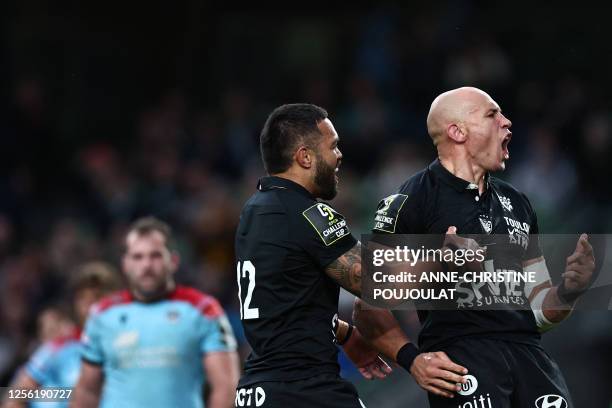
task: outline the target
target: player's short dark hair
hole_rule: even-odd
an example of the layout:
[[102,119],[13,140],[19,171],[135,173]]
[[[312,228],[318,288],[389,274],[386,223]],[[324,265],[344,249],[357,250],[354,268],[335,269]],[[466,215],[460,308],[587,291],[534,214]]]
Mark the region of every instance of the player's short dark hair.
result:
[[327,118],[328,114],[326,110],[313,104],[301,103],[285,104],[274,109],[267,119],[260,135],[260,150],[264,166],[268,174],[277,174],[285,171],[291,166],[293,153],[298,144],[303,143],[314,148],[321,134],[317,126],[319,122]]
[[166,245],[169,249],[174,249],[174,243],[171,226],[165,222],[153,216],[147,216],[138,219],[133,222],[128,229],[126,236],[133,232],[140,236],[149,234],[153,232],[160,232],[165,239]]
[[114,291],[120,289],[123,285],[119,274],[113,266],[107,263],[99,261],[92,261],[81,265],[76,269],[71,279],[69,286],[72,293],[75,294],[81,290],[88,289],[98,290],[105,293]]

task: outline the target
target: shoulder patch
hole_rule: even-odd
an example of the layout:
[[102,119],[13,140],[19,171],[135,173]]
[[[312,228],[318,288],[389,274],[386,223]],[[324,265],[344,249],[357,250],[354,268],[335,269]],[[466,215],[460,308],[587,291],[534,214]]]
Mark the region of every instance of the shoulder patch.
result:
[[375,217],[375,224],[373,228],[375,230],[391,233],[395,233],[398,216],[404,204],[408,197],[408,195],[402,194],[393,194],[380,201],[378,205]]
[[124,304],[129,303],[133,300],[131,295],[128,290],[121,290],[121,291],[113,293],[104,297],[99,301],[92,306],[90,310],[90,314],[98,314],[103,312],[115,306]]
[[183,286],[178,286],[170,296],[170,300],[186,302],[190,304],[208,318],[217,318],[223,315],[224,311],[218,301],[212,296],[205,294],[194,288]]
[[343,237],[350,234],[348,226],[343,216],[328,205],[324,203],[318,203],[305,210],[302,214],[317,233],[325,245],[329,246]]

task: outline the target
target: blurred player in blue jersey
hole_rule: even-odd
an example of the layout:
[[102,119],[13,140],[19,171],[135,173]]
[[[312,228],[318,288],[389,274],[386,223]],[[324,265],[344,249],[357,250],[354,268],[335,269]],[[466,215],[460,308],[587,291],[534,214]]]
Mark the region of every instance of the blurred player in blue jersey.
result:
[[106,298],[94,306],[85,327],[82,370],[71,405],[76,408],[89,407],[165,407],[203,407],[202,386],[206,378],[211,388],[207,408],[226,408],[232,406],[239,373],[239,366],[235,340],[224,312],[217,300],[192,288],[175,285],[173,276],[179,266],[179,255],[171,249],[171,230],[165,223],[148,216],[135,222],[126,235],[122,267],[130,288]]
[[[80,332],[91,306],[105,295],[120,288],[121,282],[117,273],[111,266],[101,262],[91,262],[83,265],[76,272],[70,286],[73,297],[73,311],[77,324],[68,335],[63,335],[45,343],[37,350],[16,377],[10,388],[18,390],[35,389],[42,387],[74,387],[78,379],[81,362],[81,353]],[[53,408],[66,407],[68,402],[32,402],[29,407]],[[27,402],[23,400],[6,400],[5,408],[14,408],[26,406]]]

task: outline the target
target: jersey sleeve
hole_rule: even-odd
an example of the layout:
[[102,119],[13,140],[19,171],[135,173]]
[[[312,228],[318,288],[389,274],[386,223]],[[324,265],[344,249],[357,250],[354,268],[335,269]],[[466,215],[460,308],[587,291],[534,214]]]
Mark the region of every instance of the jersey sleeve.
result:
[[87,320],[81,339],[83,345],[82,350],[82,359],[93,364],[102,364],[104,361],[104,356],[101,339],[102,337],[103,331],[101,319],[102,318],[101,313],[92,312]]
[[380,233],[385,234],[416,234],[422,232],[422,217],[420,205],[416,197],[405,194],[398,193],[389,196],[381,200],[378,205],[374,218],[374,225],[371,231],[375,234]]
[[209,297],[206,305],[199,321],[200,339],[200,347],[202,354],[213,352],[220,352],[235,351],[237,347],[237,343],[234,336],[231,326],[223,309],[216,299]]
[[316,203],[305,210],[300,214],[294,237],[298,240],[299,245],[311,256],[312,256],[319,267],[324,268],[356,245],[357,241],[351,233],[347,222],[343,216],[326,203]]
[[39,347],[34,353],[26,364],[25,367],[26,373],[40,385],[43,386],[52,383],[52,375],[54,355],[54,348],[49,342]]
[[522,195],[527,204],[530,215],[530,219],[529,242],[527,249],[525,253],[525,260],[537,258],[543,255],[539,239],[539,227],[538,223],[537,216],[534,210],[526,196],[523,193]]

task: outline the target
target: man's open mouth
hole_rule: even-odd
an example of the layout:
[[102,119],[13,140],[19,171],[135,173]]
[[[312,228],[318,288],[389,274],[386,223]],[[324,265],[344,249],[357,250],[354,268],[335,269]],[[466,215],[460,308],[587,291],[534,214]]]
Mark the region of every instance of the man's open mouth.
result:
[[509,157],[509,153],[508,146],[512,136],[512,133],[508,133],[505,137],[502,142],[502,146],[503,156],[505,160],[508,160],[510,156]]

